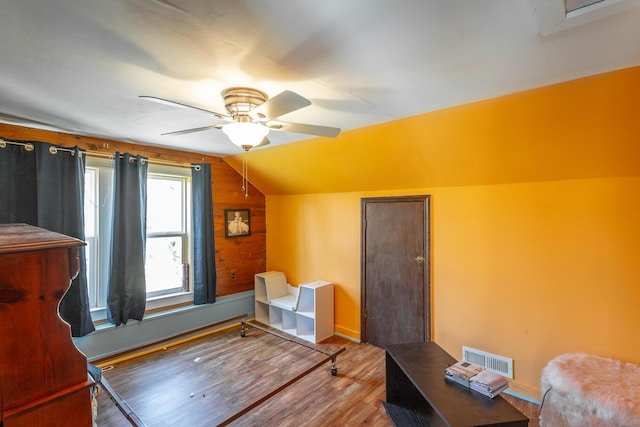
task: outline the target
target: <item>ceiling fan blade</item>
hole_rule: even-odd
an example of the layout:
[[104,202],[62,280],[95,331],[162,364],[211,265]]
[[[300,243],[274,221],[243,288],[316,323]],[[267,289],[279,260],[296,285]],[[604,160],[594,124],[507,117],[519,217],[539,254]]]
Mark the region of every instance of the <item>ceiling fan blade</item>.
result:
[[305,134],[328,137],[336,137],[342,131],[339,128],[315,125],[297,123],[283,122],[277,121],[272,124],[267,122],[267,125],[270,129],[289,132]]
[[179,135],[197,132],[203,131],[211,129],[218,128],[219,129],[221,125],[211,125],[209,126],[202,127],[170,132],[161,134],[162,136],[171,135]]
[[199,110],[213,115],[222,120],[229,119],[229,116],[219,113],[197,107],[185,104],[156,97],[152,96],[143,96],[139,96],[139,97],[147,100],[175,107],[191,109]]
[[268,138],[266,137],[264,137],[262,141],[260,143],[253,147],[254,148],[256,148],[264,146],[270,144],[270,142]]
[[250,111],[249,115],[256,120],[262,121],[274,119],[288,113],[310,105],[311,101],[292,91],[287,90],[267,100],[262,104]]

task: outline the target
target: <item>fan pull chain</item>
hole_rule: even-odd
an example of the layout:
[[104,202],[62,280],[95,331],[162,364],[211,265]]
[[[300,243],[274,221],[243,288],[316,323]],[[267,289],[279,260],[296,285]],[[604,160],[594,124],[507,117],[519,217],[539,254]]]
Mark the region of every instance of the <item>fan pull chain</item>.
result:
[[241,191],[245,191],[245,199],[248,199],[248,166],[245,159],[243,157],[242,170],[242,186]]
[[242,161],[242,170],[241,174],[242,178],[242,184],[241,191],[245,192],[245,169],[246,163],[244,158]]
[[248,199],[248,166],[245,161],[245,199]]

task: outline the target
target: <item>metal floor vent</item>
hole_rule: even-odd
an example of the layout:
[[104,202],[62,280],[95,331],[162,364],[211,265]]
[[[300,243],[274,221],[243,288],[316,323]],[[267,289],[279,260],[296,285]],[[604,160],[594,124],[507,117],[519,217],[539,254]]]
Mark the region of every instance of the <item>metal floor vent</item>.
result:
[[513,360],[509,358],[497,355],[479,350],[464,346],[463,345],[462,350],[463,359],[467,361],[483,367],[489,371],[493,372],[508,378],[513,379]]

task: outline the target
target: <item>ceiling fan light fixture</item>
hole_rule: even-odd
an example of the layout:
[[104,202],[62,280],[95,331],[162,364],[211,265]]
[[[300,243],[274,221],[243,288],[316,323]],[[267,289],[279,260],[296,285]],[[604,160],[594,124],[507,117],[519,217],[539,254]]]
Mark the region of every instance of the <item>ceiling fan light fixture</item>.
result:
[[236,122],[227,124],[222,127],[223,132],[225,133],[234,144],[247,150],[256,146],[262,142],[269,132],[269,128],[260,124],[253,122]]
[[234,145],[241,147],[245,152],[257,147],[265,146],[270,143],[267,136],[271,130],[327,137],[336,137],[340,132],[340,128],[289,122],[279,122],[279,117],[311,105],[311,101],[291,91],[286,90],[270,99],[266,93],[253,88],[241,87],[231,87],[223,91],[222,95],[228,115],[222,114],[186,104],[152,96],[141,95],[140,97],[152,101],[184,108],[191,108],[212,114],[219,120],[227,121],[227,124],[217,124],[178,131],[164,133],[161,135],[180,135],[212,129],[218,129],[223,131]]

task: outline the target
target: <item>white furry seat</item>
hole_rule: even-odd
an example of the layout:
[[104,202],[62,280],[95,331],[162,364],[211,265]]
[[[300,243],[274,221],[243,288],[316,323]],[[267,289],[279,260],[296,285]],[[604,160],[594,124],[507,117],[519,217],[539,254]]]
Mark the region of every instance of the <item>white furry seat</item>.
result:
[[541,384],[544,398],[541,410],[540,425],[546,427],[593,427],[597,426],[630,427],[640,427],[640,366],[617,360],[577,353],[561,355],[551,360],[543,370]]

